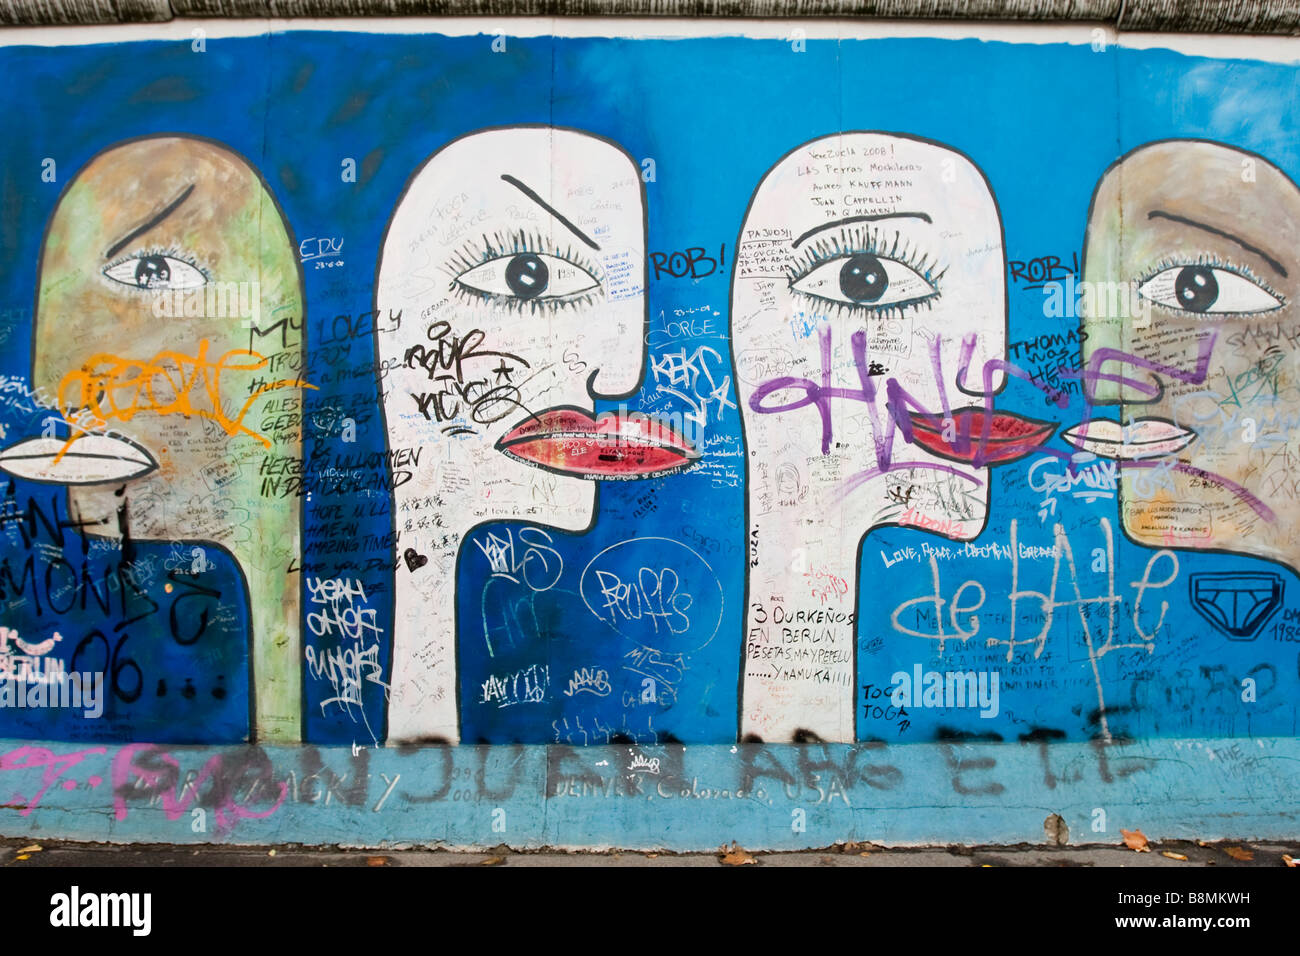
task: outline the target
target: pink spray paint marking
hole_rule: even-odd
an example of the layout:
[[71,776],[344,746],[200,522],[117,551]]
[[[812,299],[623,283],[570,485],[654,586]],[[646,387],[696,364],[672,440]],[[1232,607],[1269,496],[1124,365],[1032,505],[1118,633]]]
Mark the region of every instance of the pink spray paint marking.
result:
[[[59,755],[48,749],[26,745],[9,752],[0,758],[0,771],[11,770],[44,769],[41,788],[30,801],[23,800],[20,794],[15,794],[18,803],[25,804],[19,812],[21,816],[28,816],[36,808],[47,791],[58,781],[62,774],[74,767],[89,756],[107,754],[107,747],[96,747]],[[75,781],[65,781],[64,788],[71,789],[68,784],[75,786]]]
[[[206,761],[194,780],[182,784],[179,762],[163,749],[150,744],[131,744],[121,748],[113,760],[111,776],[114,795],[114,813],[117,820],[125,820],[130,812],[124,795],[140,780],[151,794],[171,780],[171,786],[160,793],[165,816],[170,820],[177,820],[197,798],[199,789],[205,782],[218,780],[224,763],[223,754],[215,754]],[[288,793],[288,781],[278,781],[279,794],[274,804],[269,809],[259,812],[245,807],[229,796],[213,809],[218,827],[223,830],[231,830],[239,819],[266,819],[281,807]],[[156,757],[167,769],[156,769],[136,763],[137,755]],[[181,787],[181,793],[177,794],[176,787]]]

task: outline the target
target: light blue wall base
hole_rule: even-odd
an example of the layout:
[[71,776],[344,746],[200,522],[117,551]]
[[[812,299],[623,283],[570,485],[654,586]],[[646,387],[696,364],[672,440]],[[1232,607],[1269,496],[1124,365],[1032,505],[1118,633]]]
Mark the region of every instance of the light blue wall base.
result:
[[1300,741],[1289,738],[1151,741],[1102,744],[987,743],[904,745],[779,745],[634,747],[438,747],[366,749],[302,747],[157,747],[139,744],[82,748],[68,743],[0,742],[0,835],[109,842],[280,844],[383,846],[618,848],[693,851],[715,849],[724,839],[754,850],[801,849],[855,840],[894,845],[1044,843],[1044,818],[1059,813],[1070,827],[1070,843],[1118,843],[1121,828],[1142,830],[1150,839],[1286,839],[1300,834]]

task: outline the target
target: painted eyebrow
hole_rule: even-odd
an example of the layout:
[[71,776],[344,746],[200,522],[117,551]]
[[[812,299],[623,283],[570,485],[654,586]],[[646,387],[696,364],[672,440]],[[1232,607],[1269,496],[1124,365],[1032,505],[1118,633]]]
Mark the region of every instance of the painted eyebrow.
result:
[[1148,219],[1161,218],[1196,228],[1217,236],[1228,239],[1250,252],[1259,256],[1284,278],[1288,276],[1286,269],[1279,261],[1260,248],[1235,235],[1216,227],[1181,216],[1160,210],[1153,210],[1148,213]]
[[805,240],[811,236],[827,229],[858,222],[875,221],[893,218],[914,218],[922,220],[928,223],[932,223],[931,216],[922,212],[899,212],[893,213],[870,215],[857,215],[826,223],[809,230],[798,237],[792,244],[791,249],[796,248]]
[[548,204],[533,190],[516,178],[507,174],[502,174],[501,179],[514,186],[539,205],[558,221],[566,227],[591,248],[600,251],[600,246],[596,243],[567,218]]
[[172,213],[188,198],[195,188],[195,184],[192,183],[158,213],[142,224],[134,229],[108,249],[105,254],[105,259],[111,259],[122,249],[135,239],[152,229],[164,220]]

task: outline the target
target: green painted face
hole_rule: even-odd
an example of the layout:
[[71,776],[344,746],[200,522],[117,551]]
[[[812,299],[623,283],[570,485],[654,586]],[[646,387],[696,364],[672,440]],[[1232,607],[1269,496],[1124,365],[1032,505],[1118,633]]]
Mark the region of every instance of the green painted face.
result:
[[[125,480],[134,535],[143,538],[182,538],[234,543],[239,533],[217,502],[256,495],[257,465],[265,455],[301,455],[299,416],[267,412],[269,400],[298,399],[302,336],[295,330],[262,335],[253,332],[302,315],[301,284],[293,245],[278,209],[254,170],[232,152],[204,141],[177,137],[138,140],[103,153],[84,168],[62,198],[50,224],[41,261],[32,383],[56,399],[74,438],[49,461],[44,479],[73,485],[72,494],[87,515],[103,512]],[[106,434],[127,439],[134,447],[113,445]]]
[[89,163],[69,186],[51,220],[42,255],[34,336],[33,387],[55,405],[42,438],[28,437],[0,452],[0,468],[21,477],[69,486],[69,511],[107,534],[117,534],[119,507],[126,505],[130,532],[135,538],[215,543],[231,551],[241,567],[249,595],[255,712],[252,733],[259,740],[297,741],[301,735],[301,666],[299,576],[290,570],[299,551],[300,505],[297,498],[262,497],[258,476],[265,459],[302,459],[303,294],[294,245],[283,217],[255,171],[232,151],[186,136],[136,140],[104,152]]
[[1080,448],[1120,460],[1122,522],[1131,539],[1147,545],[1233,551],[1300,565],[1300,340],[1300,322],[1295,303],[1300,294],[1300,191],[1280,170],[1260,158],[1223,145],[1199,141],[1169,141],[1145,147],[1124,158],[1103,177],[1095,195],[1086,240],[1084,281],[1093,303],[1085,320],[1084,362],[1093,361],[1092,397],[1105,417],[1105,405],[1119,406],[1118,424],[1094,420],[1075,442]]

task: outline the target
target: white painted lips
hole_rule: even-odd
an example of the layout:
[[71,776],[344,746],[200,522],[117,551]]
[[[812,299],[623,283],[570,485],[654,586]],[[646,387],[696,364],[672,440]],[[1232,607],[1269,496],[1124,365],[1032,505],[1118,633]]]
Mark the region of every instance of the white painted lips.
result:
[[1174,454],[1187,446],[1197,437],[1196,433],[1165,420],[1156,418],[1139,418],[1126,425],[1107,419],[1095,419],[1079,423],[1062,433],[1061,437],[1073,446],[1102,458],[1121,460],[1144,460]]
[[102,435],[84,435],[68,446],[65,439],[43,437],[23,441],[0,451],[0,470],[22,479],[66,485],[86,485],[121,481],[138,477],[156,469],[159,465],[145,449],[129,440]]

